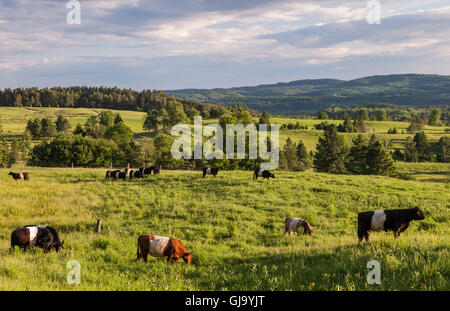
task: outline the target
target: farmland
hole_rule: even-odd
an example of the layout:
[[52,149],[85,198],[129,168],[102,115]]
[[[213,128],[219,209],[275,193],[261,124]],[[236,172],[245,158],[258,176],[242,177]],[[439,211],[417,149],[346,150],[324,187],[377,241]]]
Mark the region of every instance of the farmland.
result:
[[[23,167],[30,175],[30,182],[14,181],[7,174],[9,170],[20,171],[22,163],[15,164],[11,169],[0,169],[0,290],[449,290],[450,268],[449,262],[450,232],[449,212],[450,202],[449,163],[414,163],[396,162],[397,171],[410,175],[410,180],[376,176],[335,175],[315,172],[275,172],[276,179],[254,181],[250,171],[221,171],[216,178],[201,178],[201,171],[162,171],[161,176],[150,176],[137,181],[104,182],[105,169]],[[369,242],[358,245],[356,233],[357,213],[361,211],[413,207],[419,205],[427,218],[422,221],[416,221],[396,240],[391,233],[373,233]],[[63,114],[74,127],[102,109],[72,108],[1,108],[0,114],[4,137],[8,139],[22,135],[28,119]],[[148,263],[136,262],[136,244],[139,234],[164,235],[180,239],[194,257],[192,265],[167,265],[164,259],[150,258]],[[56,227],[65,241],[65,250],[44,254],[40,248],[24,253],[18,250],[9,253],[10,235],[15,228],[31,224],[47,224]],[[313,125],[323,121],[285,118],[272,118],[271,123],[285,124],[298,122],[309,129],[280,131],[281,145],[289,137],[294,141],[303,140],[309,150],[313,150],[322,131],[313,129]],[[394,139],[393,144],[401,144],[411,134],[406,134],[407,122],[368,122],[366,126],[380,136]],[[142,130],[145,113],[129,111],[118,111],[140,144],[151,141],[153,134]],[[285,217],[299,217],[309,220],[316,232],[314,236],[295,235],[283,237]],[[372,259],[379,260],[382,271],[381,285],[370,285],[366,283],[367,262]],[[81,265],[81,283],[75,286],[66,282],[68,260],[77,260]],[[431,142],[446,134],[445,128],[426,126],[425,132]],[[103,221],[102,233],[94,233],[98,217]],[[386,134],[387,130],[396,127],[399,132],[396,136]],[[342,134],[350,141],[354,134]],[[343,122],[330,119],[330,124]],[[218,121],[210,118],[206,123]]]
[[[450,273],[449,258],[449,183],[444,179],[421,179],[408,181],[378,176],[343,176],[309,172],[276,172],[276,179],[253,181],[251,172],[243,171],[220,172],[217,178],[201,178],[200,171],[163,171],[161,176],[130,182],[104,182],[104,169],[28,168],[30,182],[13,182],[5,169],[0,170],[0,192],[2,196],[0,210],[0,290],[153,290],[448,290]],[[356,216],[359,211],[411,207],[419,204],[426,216],[426,220],[414,222],[396,241],[391,233],[373,233],[370,242],[357,245]],[[141,234],[156,234],[177,237],[194,253],[193,265],[167,265],[164,259],[150,258],[148,263],[136,262],[136,239]],[[23,254],[19,249],[9,254],[9,237],[12,230],[23,225],[43,223],[56,226],[65,242],[65,250],[45,254],[39,248]],[[295,235],[282,237],[285,217],[301,217],[309,220],[316,231],[314,236]],[[381,285],[368,285],[366,281],[367,263],[371,259],[379,259],[382,271]],[[66,281],[68,260],[78,260],[82,268],[81,285],[69,285]],[[435,164],[420,171],[421,176],[434,176],[435,172],[447,171],[449,166]],[[103,228],[100,234],[94,233],[96,218],[103,218]],[[419,167],[405,165],[401,169],[411,172]]]

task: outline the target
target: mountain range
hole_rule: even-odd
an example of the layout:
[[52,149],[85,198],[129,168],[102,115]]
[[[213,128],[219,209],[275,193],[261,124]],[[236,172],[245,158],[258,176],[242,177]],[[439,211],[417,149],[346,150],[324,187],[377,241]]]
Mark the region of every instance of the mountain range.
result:
[[195,100],[200,102],[228,106],[238,104],[244,104],[255,110],[287,115],[300,114],[311,114],[333,106],[348,107],[360,106],[365,107],[405,106],[418,107],[441,106],[450,105],[450,75],[414,74],[397,74],[395,75],[381,75],[365,77],[352,80],[326,79],[308,79],[281,83],[242,87],[207,89],[191,89],[165,90],[166,93],[185,99]]

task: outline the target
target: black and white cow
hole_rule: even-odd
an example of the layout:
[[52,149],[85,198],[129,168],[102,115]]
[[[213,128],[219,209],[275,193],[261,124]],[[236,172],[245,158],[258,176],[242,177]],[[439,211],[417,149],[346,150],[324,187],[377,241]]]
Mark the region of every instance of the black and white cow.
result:
[[106,172],[105,181],[110,179],[111,178],[115,179],[116,174],[120,172],[120,170],[116,170],[110,171],[109,170]]
[[11,235],[11,251],[16,246],[18,246],[24,250],[34,248],[32,247],[37,246],[43,248],[45,253],[49,251],[54,247],[57,252],[61,248],[63,248],[64,241],[60,242],[59,236],[57,232],[53,227],[42,225],[33,225],[14,230]]
[[134,178],[143,178],[143,176],[140,171],[141,170],[130,170],[129,173],[129,179],[132,180]]
[[269,171],[267,170],[255,170],[254,172],[253,179],[257,179],[258,177],[262,177],[266,179],[271,178],[275,178],[275,175]]
[[418,206],[410,209],[405,209],[385,210],[362,212],[358,214],[358,231],[359,243],[365,238],[367,242],[369,238],[369,231],[393,231],[395,239],[404,231],[408,228],[409,224],[412,220],[422,220],[425,218]]
[[154,166],[150,166],[152,167],[144,167],[139,169],[139,171],[143,178],[146,175],[151,175],[154,168]]
[[216,177],[217,173],[218,175],[219,168],[212,168],[208,167],[206,168],[207,167],[203,168],[203,178],[205,178],[207,174],[208,175],[213,175],[213,177]]
[[8,176],[9,175],[12,176],[14,180],[15,180],[19,179],[28,181],[29,180],[28,173],[19,173],[9,172]]

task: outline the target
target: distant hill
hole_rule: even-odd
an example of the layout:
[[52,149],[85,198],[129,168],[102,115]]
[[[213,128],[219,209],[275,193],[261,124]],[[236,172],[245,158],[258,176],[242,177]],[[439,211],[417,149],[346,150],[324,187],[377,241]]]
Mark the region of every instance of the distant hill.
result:
[[266,110],[273,113],[288,114],[313,113],[334,106],[379,106],[394,105],[418,107],[450,105],[450,76],[415,74],[400,74],[398,75],[388,75],[364,77],[348,81],[333,79],[323,79],[301,80],[284,83],[222,89],[192,89],[172,90],[164,91],[171,95],[204,103],[223,105],[244,104],[250,108],[260,111]]

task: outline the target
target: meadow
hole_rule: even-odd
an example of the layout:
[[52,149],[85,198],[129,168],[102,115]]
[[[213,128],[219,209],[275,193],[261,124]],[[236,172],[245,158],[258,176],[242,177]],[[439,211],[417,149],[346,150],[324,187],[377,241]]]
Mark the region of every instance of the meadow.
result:
[[[450,241],[448,164],[402,163],[398,169],[421,177],[410,181],[378,176],[333,175],[313,172],[276,172],[276,179],[252,181],[252,171],[223,171],[215,178],[202,178],[200,171],[162,171],[159,177],[150,176],[138,181],[104,182],[105,169],[83,169],[26,167],[30,175],[30,182],[13,181],[6,169],[0,169],[0,290],[449,290],[450,269],[449,260]],[[361,211],[413,207],[419,205],[426,217],[424,221],[416,221],[396,240],[391,233],[372,233],[369,243],[357,244],[357,213]],[[142,234],[164,235],[180,239],[189,251],[193,251],[193,265],[167,264],[165,260],[151,257],[147,263],[136,261],[137,237]],[[15,228],[31,224],[46,224],[56,226],[65,242],[65,249],[47,254],[36,248],[24,254],[21,250],[9,251],[10,235]],[[285,217],[300,217],[309,220],[316,233],[312,236],[299,235],[283,236]],[[377,259],[381,265],[381,285],[369,285],[366,281],[367,261]],[[78,260],[81,265],[81,283],[75,286],[66,282],[68,260]],[[94,233],[97,217],[103,220],[102,233]]]

